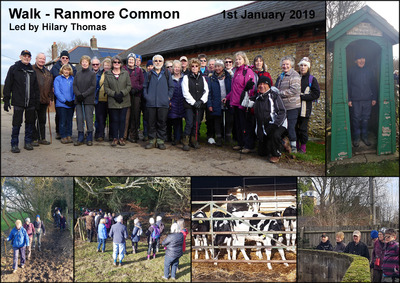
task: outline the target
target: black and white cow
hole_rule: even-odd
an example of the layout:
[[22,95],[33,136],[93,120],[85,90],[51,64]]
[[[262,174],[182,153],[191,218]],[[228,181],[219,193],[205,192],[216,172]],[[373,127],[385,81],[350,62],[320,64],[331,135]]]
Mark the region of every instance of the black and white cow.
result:
[[[247,211],[249,208],[249,204],[247,203],[228,203],[227,206],[227,211],[230,213],[238,211]],[[231,194],[225,199],[228,201],[238,201],[238,198],[235,196]]]
[[[209,232],[210,230],[210,224],[209,220],[192,220],[192,231],[195,232]],[[208,246],[207,241],[207,234],[203,234],[203,235],[199,234],[195,234],[194,237],[195,246],[201,246],[205,247],[205,258],[209,260],[208,252],[206,247]],[[207,218],[207,216],[204,212],[200,211],[194,213],[192,217],[195,218]],[[198,249],[195,249],[195,259],[198,259]]]
[[[296,220],[290,219],[286,219],[284,218],[283,222],[285,229],[285,231],[292,231],[296,232],[297,231],[296,226]],[[290,250],[294,252],[296,252],[295,244],[296,240],[296,233],[292,234],[286,234],[287,245],[293,246],[287,249]],[[288,216],[286,217],[297,216],[297,210],[296,206],[292,205],[285,209],[282,215],[283,217]]]
[[[232,235],[222,234],[217,234],[213,240],[214,246],[218,246],[227,245],[228,260],[231,260],[230,251],[230,247],[232,240]],[[232,221],[230,220],[213,220],[213,231],[216,232],[228,232],[233,231],[232,225]],[[213,218],[222,218],[229,217],[224,213],[220,211],[217,211],[213,213]],[[214,259],[218,259],[218,257],[220,253],[220,249],[215,249],[217,250],[213,252],[214,258]],[[217,265],[217,261],[213,264]]]
[[[245,246],[245,240],[250,240],[255,241],[258,243],[262,243],[266,248],[266,255],[268,260],[270,260],[271,254],[271,246],[279,245],[278,235],[279,234],[267,234],[267,236],[260,234],[234,234],[232,247],[233,251],[233,260],[236,260],[236,250],[234,246]],[[281,231],[282,227],[277,220],[273,219],[261,219],[257,220],[243,220],[243,222],[236,220],[233,221],[234,225],[233,226],[235,231],[245,232],[249,231],[253,231],[255,230],[244,223],[248,223],[260,231]],[[240,218],[245,217],[259,217],[272,216],[267,214],[256,213],[245,211],[239,211],[231,213],[235,216]],[[283,249],[278,249],[278,250],[283,260],[286,260]],[[240,248],[243,255],[246,260],[249,260],[244,248]],[[262,254],[260,248],[257,252],[257,256],[262,259]],[[271,263],[267,263],[267,268],[272,269]],[[270,238],[271,237],[278,240],[278,243]],[[286,262],[284,266],[289,266]]]
[[[249,211],[251,211],[255,213],[258,213],[261,205],[259,202],[254,202],[252,203],[248,203],[249,209]],[[248,193],[246,199],[249,200],[259,200],[259,196],[255,193]]]

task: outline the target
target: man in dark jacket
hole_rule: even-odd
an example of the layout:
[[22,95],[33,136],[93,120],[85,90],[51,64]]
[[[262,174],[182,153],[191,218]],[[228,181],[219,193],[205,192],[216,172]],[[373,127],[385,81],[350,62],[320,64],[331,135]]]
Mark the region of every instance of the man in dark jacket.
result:
[[27,50],[22,50],[20,57],[20,61],[15,62],[15,64],[11,66],[7,74],[3,91],[4,110],[7,112],[11,109],[10,102],[11,97],[11,105],[14,107],[13,112],[12,128],[11,145],[11,151],[14,153],[19,153],[20,149],[18,148],[19,138],[19,134],[23,119],[23,115],[25,111],[25,143],[24,148],[27,150],[33,150],[32,142],[33,140],[33,130],[35,118],[35,110],[39,110],[40,104],[40,98],[39,87],[35,71],[33,69],[30,63],[31,59],[31,52]]
[[[71,64],[69,64],[70,58],[69,52],[65,50],[63,50],[60,55],[59,59],[51,69],[50,72],[53,76],[53,80],[58,76],[60,75],[60,70],[63,65],[68,64],[70,65],[73,71],[73,76],[75,77],[77,71],[75,67]],[[59,133],[59,116],[57,112],[57,106],[56,108],[55,122],[56,126],[56,135],[57,133],[56,139],[61,139],[61,135]]]
[[[180,231],[179,227],[177,223],[173,223],[171,226],[171,232],[162,243],[166,249],[165,253],[164,268],[164,274],[163,279],[168,279],[170,274],[172,279],[176,279],[176,273],[179,263],[179,259],[183,254],[183,249],[184,235]],[[169,271],[171,266],[171,272]]]
[[316,249],[320,250],[333,251],[333,247],[329,240],[329,237],[325,234],[327,233],[323,233],[321,236],[321,241],[319,245],[318,245]]
[[287,123],[285,107],[280,95],[270,89],[272,83],[270,77],[260,76],[258,83],[258,91],[257,95],[253,96],[252,100],[255,99],[254,110],[256,121],[256,129],[259,142],[258,153],[262,156],[269,156],[269,161],[274,164],[280,160],[282,143],[282,137],[286,131]]
[[[33,137],[33,146],[39,146],[39,144],[48,145],[51,143],[46,140],[45,126],[46,124],[46,114],[48,106],[52,104],[54,100],[53,85],[53,77],[51,73],[44,66],[46,61],[46,57],[44,53],[39,53],[36,57],[36,61],[34,65],[33,64],[33,69],[36,73],[37,78],[39,87],[40,95],[40,106],[38,111],[36,111],[34,126]],[[37,122],[38,126],[35,126]]]
[[345,253],[349,253],[358,255],[366,257],[369,261],[370,259],[370,257],[367,245],[359,240],[361,240],[361,232],[357,230],[353,232],[353,241],[351,242],[349,242],[344,251]]
[[166,74],[167,70],[162,67],[164,63],[164,58],[160,55],[153,56],[154,69],[148,73],[143,89],[143,96],[146,101],[146,105],[148,114],[148,130],[149,142],[145,148],[150,149],[156,147],[163,150],[166,149],[164,142],[166,139],[167,118],[169,107],[169,102],[172,97],[174,90],[174,86],[171,74]]
[[91,242],[92,242],[92,235],[93,237],[95,227],[94,212],[91,212],[90,214],[85,217],[86,221],[86,225],[88,241]]
[[128,234],[126,226],[122,224],[123,220],[123,218],[121,215],[117,217],[117,223],[113,225],[112,226],[110,230],[109,235],[113,240],[113,253],[114,265],[116,265],[118,254],[119,256],[119,266],[122,266],[122,261],[125,255],[125,239],[128,238]]
[[365,56],[361,52],[356,55],[355,67],[354,65],[349,71],[348,78],[348,104],[352,111],[351,114],[353,147],[358,147],[359,145],[360,136],[365,145],[370,146],[371,144],[368,140],[368,124],[370,117],[372,106],[375,106],[377,101],[377,93],[373,71],[365,66],[366,61]]

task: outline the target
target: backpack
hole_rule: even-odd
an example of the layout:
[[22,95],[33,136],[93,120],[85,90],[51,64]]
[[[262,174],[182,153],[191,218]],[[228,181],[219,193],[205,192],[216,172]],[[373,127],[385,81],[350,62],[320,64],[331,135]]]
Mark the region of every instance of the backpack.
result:
[[164,229],[164,227],[165,227],[163,223],[161,221],[160,230],[160,234],[163,233]]
[[156,225],[152,225],[153,229],[153,230],[151,234],[152,239],[155,240],[159,239],[160,237],[160,230],[158,226]]
[[[167,82],[167,85],[169,89],[169,78],[170,74],[168,70],[164,68],[161,68],[164,70],[164,74],[166,78]],[[148,71],[147,80],[147,89],[148,87],[149,86],[152,75],[152,71],[150,71],[149,73]]]

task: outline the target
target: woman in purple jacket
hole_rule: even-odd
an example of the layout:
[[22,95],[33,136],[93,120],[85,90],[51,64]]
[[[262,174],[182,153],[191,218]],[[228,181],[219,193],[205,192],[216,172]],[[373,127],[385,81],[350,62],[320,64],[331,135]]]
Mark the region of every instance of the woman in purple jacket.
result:
[[255,126],[255,121],[254,116],[249,109],[241,106],[241,96],[243,91],[247,91],[250,97],[254,95],[255,74],[249,65],[249,61],[245,53],[239,50],[235,55],[237,68],[233,77],[231,90],[223,101],[223,103],[230,100],[230,106],[233,107],[234,113],[234,122],[236,126],[236,132],[238,143],[238,145],[233,147],[234,150],[241,150],[242,153],[247,153],[254,152],[255,142],[255,134],[254,130]]
[[372,282],[381,282],[382,278],[382,265],[384,257],[385,250],[385,246],[384,239],[385,228],[382,228],[378,233],[378,240],[376,240],[374,244],[371,261],[371,267],[373,267],[373,278]]

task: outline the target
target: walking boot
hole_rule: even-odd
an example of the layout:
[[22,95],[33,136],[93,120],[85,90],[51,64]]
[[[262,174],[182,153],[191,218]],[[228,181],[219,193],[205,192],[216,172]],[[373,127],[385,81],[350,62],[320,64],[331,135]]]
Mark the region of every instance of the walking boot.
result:
[[88,146],[92,146],[93,137],[93,133],[91,132],[87,132],[87,136],[86,138],[87,144]]
[[40,140],[39,139],[39,144],[46,145],[50,145],[50,142],[44,139]]
[[37,140],[33,140],[35,141],[32,141],[31,145],[32,143],[32,146],[37,147],[39,146],[39,141]]
[[11,149],[11,152],[14,153],[20,153],[20,148],[19,150],[18,145],[13,145]]
[[196,149],[200,149],[200,146],[198,141],[196,141],[195,137],[191,136],[190,141],[191,146]]
[[181,148],[185,151],[189,151],[190,150],[189,143],[189,138],[188,136],[184,136],[182,140],[183,146],[183,148]]
[[219,138],[217,135],[216,140],[216,146],[221,147],[222,145],[222,139],[219,135]]
[[293,153],[297,153],[296,142],[295,141],[291,141],[290,144],[291,148],[291,152]]
[[363,136],[362,138],[361,136],[361,139],[364,143],[366,146],[371,146],[371,145],[370,141],[369,141],[367,136]]
[[145,149],[151,149],[156,147],[156,139],[153,139],[149,141],[149,142],[145,147]]
[[288,138],[289,137],[284,137],[286,138],[283,138],[282,142],[285,149],[288,153],[291,153],[291,149],[290,142]]
[[24,148],[27,150],[33,150],[33,147],[31,143],[25,143]]
[[157,143],[156,141],[157,147],[161,150],[165,150],[166,148],[166,147],[163,140],[159,139],[157,139]]
[[153,259],[157,258],[156,257],[156,254],[153,254]]
[[74,142],[74,146],[79,146],[84,144],[84,132],[78,132],[78,139]]
[[359,148],[359,139],[354,139],[353,142],[353,146],[357,148],[358,146]]
[[306,153],[306,144],[301,144],[300,147],[299,152],[302,153]]
[[147,260],[150,260],[150,255],[147,255]]

